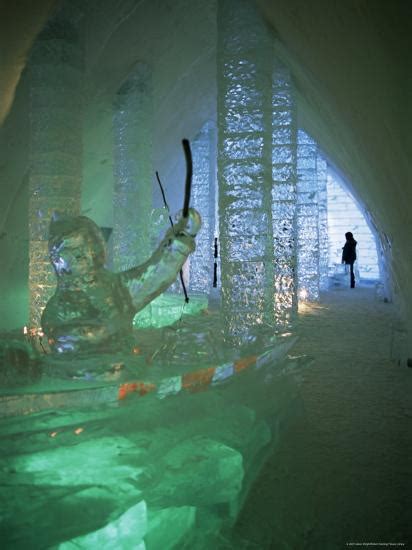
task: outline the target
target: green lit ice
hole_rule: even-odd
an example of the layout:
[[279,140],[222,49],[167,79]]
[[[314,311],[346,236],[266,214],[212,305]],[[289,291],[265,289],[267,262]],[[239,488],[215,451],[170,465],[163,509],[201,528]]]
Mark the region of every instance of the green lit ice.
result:
[[[0,420],[3,453],[0,462],[0,482],[2,489],[2,541],[6,548],[122,548],[127,549],[202,548],[215,547],[222,531],[227,531],[233,525],[250,485],[265,457],[276,445],[281,434],[279,427],[301,409],[293,372],[297,361],[284,358],[285,347],[259,366],[254,365],[225,380],[209,384],[206,388],[181,389],[178,393],[140,395],[136,392],[119,401],[117,397],[119,383],[86,380],[66,382],[70,387],[63,392],[47,390],[47,380],[25,387],[15,396],[21,404],[30,393],[43,401],[31,401],[31,407],[23,414],[4,407],[8,396],[0,398],[1,413],[9,415]],[[170,373],[183,380],[186,373],[196,372],[195,352],[191,361],[178,367],[171,361],[135,369],[140,378],[156,383]],[[101,366],[117,360],[120,356],[100,355]],[[134,369],[134,357],[129,361],[124,353],[122,360],[128,365],[127,380]],[[90,372],[95,368],[94,357],[77,361],[88,363]]]

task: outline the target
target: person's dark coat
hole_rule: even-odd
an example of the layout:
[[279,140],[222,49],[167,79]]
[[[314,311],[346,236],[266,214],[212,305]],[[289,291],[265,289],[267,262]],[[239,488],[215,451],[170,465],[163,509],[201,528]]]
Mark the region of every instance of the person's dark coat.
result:
[[346,242],[343,248],[342,257],[342,263],[351,264],[355,263],[356,257],[356,249],[357,241],[353,237],[352,233],[349,232],[345,234],[346,238]]

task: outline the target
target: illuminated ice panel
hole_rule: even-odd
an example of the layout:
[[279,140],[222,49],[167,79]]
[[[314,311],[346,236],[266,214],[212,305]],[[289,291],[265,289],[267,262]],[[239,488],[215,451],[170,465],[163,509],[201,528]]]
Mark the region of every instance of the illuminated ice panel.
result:
[[114,176],[113,218],[114,222],[112,239],[113,247],[113,262],[115,270],[123,270],[142,263],[147,259],[150,253],[150,221],[152,209],[152,93],[151,70],[144,64],[138,63],[116,94],[113,106]]
[[335,271],[337,265],[341,264],[342,248],[345,243],[345,233],[351,230],[357,242],[357,261],[355,265],[362,279],[379,280],[380,276],[376,240],[366,221],[365,217],[355,200],[337,179],[329,170],[327,180],[328,222],[329,246],[329,268],[331,272]]
[[192,206],[199,211],[202,219],[202,227],[196,238],[196,250],[190,257],[190,280],[189,287],[191,291],[199,293],[208,294],[213,283],[213,243],[214,217],[214,157],[213,138],[214,128],[208,121],[202,128],[199,134],[192,142],[193,169],[192,190]]
[[48,231],[51,215],[55,211],[61,214],[78,215],[80,211],[82,168],[82,113],[83,83],[83,50],[74,21],[71,19],[70,8],[62,10],[49,21],[33,45],[28,65],[28,72],[30,91],[30,165],[29,188],[29,270],[30,308],[29,317],[31,326],[39,327],[42,312],[55,287],[55,276],[49,260],[48,249]]
[[272,89],[272,218],[274,249],[274,273],[275,289],[274,312],[277,326],[286,326],[291,322],[297,306],[296,283],[296,202],[297,198],[296,181],[296,153],[297,142],[296,110],[294,92],[289,70],[280,63],[276,61],[273,68]]
[[305,132],[299,128],[298,133],[298,144],[297,167],[298,178],[297,189],[297,223],[298,257],[297,268],[298,280],[298,295],[300,299],[312,301],[319,298],[319,221],[317,169],[317,146],[313,139]]
[[218,129],[219,227],[221,250],[222,303],[228,339],[241,343],[252,326],[273,321],[273,297],[274,291],[273,268],[273,249],[271,215],[271,80],[272,38],[254,3],[246,0],[221,0],[218,7]]
[[317,171],[318,193],[319,228],[319,286],[321,291],[327,290],[328,286],[329,247],[328,234],[328,222],[327,199],[327,162],[318,149],[317,160]]

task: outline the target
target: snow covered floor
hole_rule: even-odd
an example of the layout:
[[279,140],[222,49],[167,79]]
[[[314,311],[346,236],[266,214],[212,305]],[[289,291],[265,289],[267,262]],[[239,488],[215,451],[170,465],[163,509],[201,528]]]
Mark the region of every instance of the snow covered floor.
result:
[[292,351],[292,355],[309,354],[315,361],[305,370],[301,390],[306,410],[305,419],[297,421],[282,440],[279,448],[266,464],[255,483],[237,523],[235,534],[239,539],[238,548],[281,549],[323,549],[347,548],[346,542],[403,543],[407,549],[412,543],[412,369],[396,365],[390,358],[392,323],[397,321],[393,305],[376,301],[373,288],[363,288],[334,290],[323,295],[320,304],[301,308],[299,320],[301,338]]

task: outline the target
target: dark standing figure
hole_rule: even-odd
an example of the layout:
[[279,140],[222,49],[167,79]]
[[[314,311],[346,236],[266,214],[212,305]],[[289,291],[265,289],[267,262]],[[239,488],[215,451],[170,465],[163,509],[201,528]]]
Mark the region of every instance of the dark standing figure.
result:
[[343,248],[342,257],[342,263],[350,265],[350,284],[351,288],[355,288],[355,279],[353,266],[356,259],[356,248],[357,242],[354,238],[351,232],[345,232],[346,242]]

